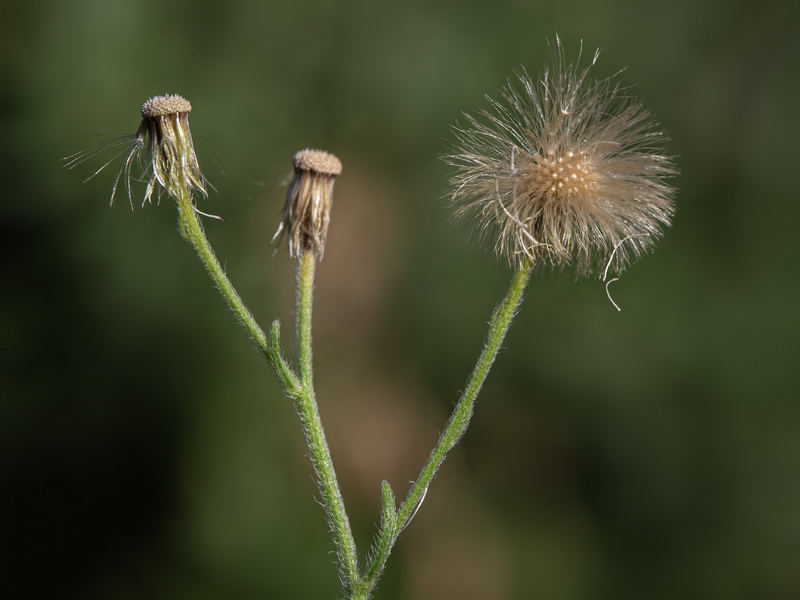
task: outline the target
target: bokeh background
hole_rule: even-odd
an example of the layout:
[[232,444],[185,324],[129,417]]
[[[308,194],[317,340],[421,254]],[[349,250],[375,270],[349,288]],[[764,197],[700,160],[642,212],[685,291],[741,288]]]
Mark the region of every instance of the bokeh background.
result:
[[537,74],[548,55],[546,40],[559,33],[572,59],[580,46],[603,49],[596,75],[621,74],[668,130],[681,172],[676,221],[655,253],[635,265],[613,289],[624,312],[615,312],[598,281],[576,281],[570,272],[537,276],[482,395],[471,431],[449,459],[391,560],[375,599],[800,599],[800,395],[797,390],[800,288],[798,281],[798,69],[800,33],[797,4],[788,0],[540,2],[532,0],[397,2],[349,0],[334,2],[91,0],[4,2],[0,4],[0,129],[2,285],[0,299],[0,593],[5,598],[115,599],[334,598],[339,594],[333,559],[296,417],[269,370],[228,312],[188,246],[178,237],[172,203],[130,209],[125,198],[108,208],[112,170],[82,183],[100,164],[63,169],[62,158],[96,143],[96,136],[135,132],[141,103],[152,94],[181,93],[193,102],[192,125],[207,176],[217,189],[203,208],[228,220],[207,223],[208,234],[235,284],[263,325],[278,316],[291,349],[292,271],[286,251],[269,244],[278,221],[293,151],[310,146],[332,150],[343,159],[326,255],[318,276],[315,323],[318,396],[361,551],[374,534],[382,478],[402,497],[431,448],[475,360],[491,310],[504,292],[511,274],[450,221],[445,205],[448,169],[440,160],[462,111],[482,108],[520,65]]

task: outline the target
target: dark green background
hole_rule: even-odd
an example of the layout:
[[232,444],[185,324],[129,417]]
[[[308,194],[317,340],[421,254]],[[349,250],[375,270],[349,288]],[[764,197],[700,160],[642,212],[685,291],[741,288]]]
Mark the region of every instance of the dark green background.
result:
[[309,146],[329,149],[343,159],[326,254],[319,273],[315,324],[318,395],[361,550],[373,536],[381,478],[402,497],[430,449],[476,357],[491,309],[503,294],[511,274],[451,223],[444,205],[448,169],[440,160],[461,111],[482,108],[520,65],[537,74],[548,56],[546,40],[559,32],[572,59],[580,45],[603,48],[596,76],[620,75],[668,129],[681,171],[676,220],[655,253],[631,267],[613,290],[624,312],[613,311],[601,284],[562,273],[537,276],[481,397],[473,426],[432,487],[421,512],[403,536],[375,599],[790,599],[800,597],[800,399],[797,390],[800,286],[798,282],[798,67],[800,36],[797,3],[786,1],[563,2],[497,1],[191,2],[74,0],[0,3],[0,181],[2,258],[0,411],[0,594],[6,598],[112,599],[333,598],[339,593],[333,560],[294,411],[176,231],[174,205],[107,208],[112,170],[82,185],[97,163],[65,171],[60,159],[96,142],[85,134],[134,133],[142,101],[155,94],[180,93],[193,102],[192,126],[206,174],[217,190],[203,208],[227,218],[206,228],[229,274],[263,325],[280,316],[291,349],[292,273],[286,251],[271,247],[293,151]]

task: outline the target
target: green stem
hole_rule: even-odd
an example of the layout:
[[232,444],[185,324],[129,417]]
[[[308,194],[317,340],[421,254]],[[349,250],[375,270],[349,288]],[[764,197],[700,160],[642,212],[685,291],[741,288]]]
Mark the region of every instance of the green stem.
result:
[[297,335],[298,369],[302,391],[295,402],[309,450],[313,467],[316,474],[325,512],[336,548],[341,579],[347,586],[346,592],[350,600],[366,599],[359,590],[362,586],[358,566],[356,547],[324,432],[313,388],[313,381],[311,331],[313,291],[316,255],[311,251],[302,253],[297,263],[296,329]]
[[274,369],[289,397],[294,400],[310,451],[312,464],[317,475],[324,507],[337,550],[340,574],[347,588],[348,597],[352,600],[367,600],[357,565],[357,552],[322,426],[313,388],[311,333],[312,301],[315,261],[314,253],[306,253],[298,260],[297,281],[297,343],[299,376],[294,373],[282,356],[279,339],[280,327],[277,321],[273,323],[269,341],[243,302],[228,278],[209,243],[194,207],[190,193],[184,187],[178,201],[180,233],[193,247],[230,308]]
[[296,325],[297,347],[298,369],[301,382],[304,386],[311,388],[313,383],[312,347],[311,331],[313,300],[313,291],[316,263],[316,255],[311,252],[304,252],[298,260],[296,275]]
[[277,322],[273,325],[272,338],[269,342],[263,331],[247,308],[228,278],[208,241],[201,223],[195,210],[190,193],[184,185],[181,195],[177,200],[179,212],[179,225],[182,236],[191,244],[228,305],[275,371],[289,397],[295,398],[300,390],[300,383],[297,377],[288,366],[282,356],[278,337],[279,327]]
[[335,544],[341,577],[348,600],[368,600],[385,566],[386,561],[400,534],[414,516],[431,482],[451,449],[455,446],[466,430],[474,410],[475,401],[493,363],[520,303],[532,269],[531,264],[521,268],[515,275],[505,299],[494,311],[485,345],[463,393],[440,438],[422,471],[393,518],[391,514],[394,498],[387,484],[384,490],[385,530],[364,578],[360,576],[355,543],[323,429],[313,387],[312,343],[311,334],[313,288],[316,260],[314,253],[306,251],[297,262],[297,294],[296,318],[298,375],[296,375],[283,358],[280,347],[278,322],[273,323],[269,341],[241,299],[225,273],[207,239],[188,190],[184,188],[178,200],[180,232],[190,242],[234,314],[275,370],[289,397],[293,399],[301,421],[322,497],[322,502]]
[[180,230],[182,235],[193,247],[227,303],[238,319],[263,354],[270,360],[270,353],[265,334],[243,302],[225,273],[207,239],[194,207],[189,191],[184,187],[178,201]]
[[449,452],[457,443],[466,431],[473,413],[478,394],[489,372],[519,306],[532,271],[532,265],[528,264],[516,272],[505,298],[494,310],[485,344],[464,391],[447,423],[444,431],[417,479],[398,510],[393,535],[388,543],[380,544],[370,563],[364,580],[368,590],[373,589],[384,568],[389,555],[402,530],[408,525],[419,507],[430,484]]

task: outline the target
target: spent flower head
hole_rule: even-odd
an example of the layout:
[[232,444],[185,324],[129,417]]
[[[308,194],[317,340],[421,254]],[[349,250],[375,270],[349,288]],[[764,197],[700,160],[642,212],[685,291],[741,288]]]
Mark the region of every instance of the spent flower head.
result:
[[321,150],[305,149],[297,152],[293,157],[294,174],[288,188],[281,222],[274,236],[273,241],[285,234],[288,238],[290,256],[296,259],[306,252],[313,252],[318,260],[322,260],[330,216],[335,179],[342,171],[341,161],[333,154]]
[[[141,111],[142,120],[135,135],[118,138],[83,151],[67,158],[66,167],[72,168],[95,156],[102,156],[105,162],[89,178],[93,177],[110,164],[118,161],[113,183],[111,198],[112,203],[121,179],[123,180],[132,204],[132,179],[146,181],[143,203],[151,202],[154,191],[159,197],[162,191],[176,198],[185,193],[196,191],[207,196],[206,181],[200,169],[193,143],[188,117],[191,107],[190,102],[177,94],[151,97],[143,105]],[[134,164],[141,169],[141,173],[133,177]]]
[[455,129],[457,148],[444,160],[457,168],[450,180],[455,188],[451,198],[457,218],[477,218],[481,235],[491,240],[498,254],[516,268],[530,261],[537,267],[573,265],[578,276],[600,271],[609,263],[618,272],[653,246],[674,213],[673,188],[666,180],[678,172],[662,147],[667,138],[651,115],[612,78],[595,81],[588,76],[600,53],[596,51],[590,65],[584,69],[566,62],[560,40],[556,37],[551,68],[546,68],[536,82],[524,71],[517,74],[518,84],[509,83],[503,92],[504,103],[489,98],[490,108],[475,116],[467,114],[468,126]]

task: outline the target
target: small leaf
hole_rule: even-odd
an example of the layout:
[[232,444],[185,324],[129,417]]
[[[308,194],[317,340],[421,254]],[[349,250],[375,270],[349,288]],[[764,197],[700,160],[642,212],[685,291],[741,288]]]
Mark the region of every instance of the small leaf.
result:
[[381,488],[381,539],[387,529],[393,531],[396,527],[397,521],[396,500],[390,485],[387,481],[382,481]]
[[302,387],[297,376],[284,359],[282,349],[280,345],[280,335],[281,327],[280,322],[277,318],[271,325],[268,340],[268,357],[286,392],[291,397],[296,398],[302,391]]

